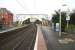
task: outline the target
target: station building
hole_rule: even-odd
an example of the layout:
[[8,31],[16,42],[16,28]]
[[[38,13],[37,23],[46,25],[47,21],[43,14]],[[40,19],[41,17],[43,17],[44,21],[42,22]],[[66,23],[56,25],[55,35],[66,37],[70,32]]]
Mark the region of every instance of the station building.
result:
[[12,13],[8,10],[5,8],[0,8],[0,25],[1,23],[3,28],[8,28],[12,26],[13,22],[13,13]]

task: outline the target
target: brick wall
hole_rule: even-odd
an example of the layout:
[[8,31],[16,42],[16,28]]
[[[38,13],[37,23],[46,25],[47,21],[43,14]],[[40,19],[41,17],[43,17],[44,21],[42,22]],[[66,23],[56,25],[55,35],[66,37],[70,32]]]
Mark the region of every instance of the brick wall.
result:
[[1,13],[0,17],[2,20],[4,28],[5,27],[11,27],[9,26],[13,24],[13,15],[10,11],[5,8],[1,8],[0,11],[0,15]]

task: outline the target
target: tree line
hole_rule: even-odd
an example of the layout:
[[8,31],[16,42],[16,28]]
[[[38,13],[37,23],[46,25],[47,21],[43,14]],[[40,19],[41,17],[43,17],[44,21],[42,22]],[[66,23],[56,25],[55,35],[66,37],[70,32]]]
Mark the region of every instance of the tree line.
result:
[[[62,13],[61,11],[61,29],[62,27],[61,31],[65,31],[65,29],[67,22],[66,20],[67,14],[64,10]],[[58,24],[59,22],[59,17],[60,15],[59,10],[54,12],[56,13],[54,15],[53,13],[52,21],[54,24],[55,27],[57,22]],[[73,12],[69,14],[70,17],[69,24],[71,24],[75,25],[75,9]]]

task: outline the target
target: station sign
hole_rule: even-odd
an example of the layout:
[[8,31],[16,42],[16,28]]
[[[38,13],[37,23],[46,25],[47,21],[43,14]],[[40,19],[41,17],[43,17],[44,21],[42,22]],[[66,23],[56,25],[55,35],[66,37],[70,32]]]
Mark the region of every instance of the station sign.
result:
[[66,20],[70,20],[70,16],[68,15],[66,18]]

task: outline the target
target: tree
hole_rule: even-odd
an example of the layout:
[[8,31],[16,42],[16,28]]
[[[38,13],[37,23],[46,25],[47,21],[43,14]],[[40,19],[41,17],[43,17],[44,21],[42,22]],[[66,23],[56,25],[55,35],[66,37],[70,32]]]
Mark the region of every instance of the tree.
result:
[[30,22],[30,18],[26,19],[28,20],[24,20],[22,24],[29,24]]
[[[61,12],[61,31],[65,31],[66,21],[66,12]],[[56,13],[57,14],[53,14],[52,21],[54,24],[55,27],[57,22],[58,24],[59,22],[59,11],[55,11]]]

